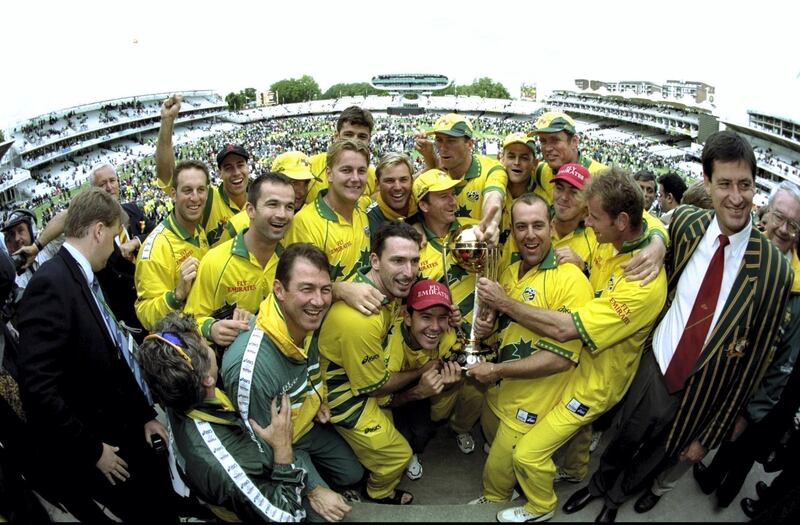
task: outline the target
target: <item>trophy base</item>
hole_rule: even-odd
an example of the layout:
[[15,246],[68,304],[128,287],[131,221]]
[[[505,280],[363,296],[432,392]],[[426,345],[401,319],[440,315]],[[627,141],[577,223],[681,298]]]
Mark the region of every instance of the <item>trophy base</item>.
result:
[[455,361],[463,368],[467,369],[480,363],[487,361],[487,356],[493,352],[490,350],[484,350],[479,347],[480,346],[472,347],[469,345],[459,352],[455,352]]

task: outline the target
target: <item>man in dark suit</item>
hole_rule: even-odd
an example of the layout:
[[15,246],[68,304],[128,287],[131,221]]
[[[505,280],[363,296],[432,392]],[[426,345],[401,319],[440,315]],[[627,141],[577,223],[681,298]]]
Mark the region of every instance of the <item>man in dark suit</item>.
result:
[[597,521],[614,521],[618,507],[654,477],[657,483],[636,502],[635,511],[648,512],[689,468],[704,457],[707,451],[719,445],[756,387],[772,356],[794,276],[789,262],[763,234],[752,227],[750,215],[755,188],[756,160],[751,146],[737,134],[726,130],[709,136],[701,154],[706,188],[712,199],[714,210],[701,210],[687,205],[676,208],[670,226],[671,246],[665,262],[669,277],[667,302],[657,326],[646,343],[642,361],[615,424],[617,434],[604,453],[590,484],[573,494],[563,508],[568,513],[578,511],[600,495],[606,501]]
[[[139,343],[145,335],[134,309],[134,304],[137,296],[134,282],[135,262],[136,253],[149,233],[155,228],[153,220],[148,219],[136,202],[129,202],[121,205],[127,216],[114,243],[114,249],[105,267],[96,274],[108,303],[115,316],[129,327],[142,331],[133,333]],[[92,168],[89,179],[91,186],[100,188],[119,200],[119,181],[114,167],[108,163],[102,163]]]
[[171,493],[167,467],[148,446],[154,433],[168,441],[166,429],[158,421],[135,377],[136,367],[125,339],[108,307],[93,273],[104,267],[112,252],[121,222],[122,208],[113,196],[97,188],[91,188],[72,199],[65,223],[66,243],[55,256],[44,264],[31,280],[20,303],[18,328],[20,333],[19,365],[23,406],[34,434],[37,455],[50,465],[52,477],[63,490],[62,501],[78,519],[93,521],[104,519],[104,515],[90,500],[97,500],[122,520],[152,520],[151,509],[159,508],[159,518],[178,519],[168,501]]

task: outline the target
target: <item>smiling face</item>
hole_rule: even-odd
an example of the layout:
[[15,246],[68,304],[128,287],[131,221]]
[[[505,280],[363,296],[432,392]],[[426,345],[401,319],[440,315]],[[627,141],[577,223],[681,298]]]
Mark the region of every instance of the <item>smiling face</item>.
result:
[[401,163],[383,170],[378,183],[379,191],[383,201],[393,210],[403,215],[407,210],[412,188],[413,178],[406,164]]
[[276,279],[273,286],[275,297],[279,302],[286,321],[289,332],[295,341],[302,340],[306,334],[319,328],[325,315],[330,307],[332,300],[332,285],[329,273],[317,267],[303,257],[298,257],[294,262],[290,271],[291,278],[286,286]]
[[454,188],[441,191],[431,191],[417,204],[423,215],[425,222],[430,225],[449,225],[456,219],[457,202]]
[[425,350],[433,350],[437,349],[443,336],[449,330],[450,309],[443,306],[434,306],[423,310],[409,313],[407,309],[403,310],[404,321],[413,339]]
[[205,173],[201,170],[197,168],[185,168],[175,175],[176,179],[176,187],[171,190],[172,197],[175,204],[175,212],[177,217],[184,227],[191,226],[192,228],[200,222],[208,196],[207,178]]
[[585,209],[580,190],[574,186],[562,180],[556,180],[554,186],[553,199],[554,215],[558,221],[565,222],[569,222],[582,217],[585,213]]
[[246,193],[250,175],[250,170],[245,158],[235,154],[228,154],[223,160],[219,168],[220,175],[226,193],[231,196],[238,196]]
[[407,297],[410,290],[416,279],[419,267],[419,245],[413,240],[401,237],[387,237],[380,257],[375,253],[371,254],[370,259],[372,270],[378,274],[378,278],[383,291],[392,298],[402,298]]
[[551,245],[549,215],[546,203],[537,200],[532,205],[525,202],[517,202],[512,208],[512,232],[522,260],[522,267],[523,273],[542,262],[549,252]]
[[533,153],[528,146],[518,143],[514,143],[507,146],[503,149],[502,159],[502,163],[508,175],[509,183],[517,183],[528,182],[535,167],[535,161]]
[[564,131],[550,133],[537,133],[538,142],[539,142],[543,157],[554,173],[565,164],[577,162],[579,157],[578,148],[579,138],[575,135],[570,135]]
[[741,231],[749,223],[755,188],[753,177],[750,166],[743,161],[723,162],[714,160],[712,176],[704,175],[705,187],[711,198],[718,222],[722,233],[729,236]]
[[620,239],[620,228],[618,227],[616,219],[612,219],[602,206],[603,202],[600,196],[594,195],[587,202],[588,213],[584,223],[593,229],[598,243],[614,243]]
[[332,167],[327,169],[327,173],[329,184],[329,191],[337,201],[352,203],[354,206],[360,197],[366,184],[368,169],[368,165],[366,157],[359,152],[348,150],[343,150],[335,160]]
[[250,219],[250,228],[254,229],[266,240],[273,243],[283,239],[294,215],[295,203],[295,193],[292,185],[275,183],[267,181],[261,184],[259,197],[255,206],[249,202],[246,203],[247,214]]
[[779,190],[775,195],[769,211],[765,215],[766,235],[778,248],[783,253],[788,253],[796,243],[798,234],[800,231],[800,203],[796,198],[786,191]]

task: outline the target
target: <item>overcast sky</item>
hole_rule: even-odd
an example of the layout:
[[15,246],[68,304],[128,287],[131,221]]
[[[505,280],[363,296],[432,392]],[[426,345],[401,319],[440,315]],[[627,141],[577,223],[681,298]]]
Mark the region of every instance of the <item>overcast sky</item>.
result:
[[65,107],[118,97],[196,89],[214,89],[222,95],[251,86],[263,91],[277,80],[309,74],[315,78],[323,91],[333,83],[367,81],[375,74],[413,72],[440,73],[464,84],[484,75],[501,82],[517,97],[521,82],[537,83],[540,93],[560,88],[573,88],[575,78],[664,81],[668,79],[699,80],[716,86],[718,112],[724,117],[743,117],[745,109],[757,108],[800,119],[800,44],[797,35],[800,6],[788,0],[724,3],[699,0],[633,1],[573,0],[552,1],[458,0],[342,1],[276,0],[270,1],[218,0],[214,2],[157,0],[117,1],[67,1],[21,0],[3,5],[0,33],[2,57],[0,88],[0,128],[15,121]]

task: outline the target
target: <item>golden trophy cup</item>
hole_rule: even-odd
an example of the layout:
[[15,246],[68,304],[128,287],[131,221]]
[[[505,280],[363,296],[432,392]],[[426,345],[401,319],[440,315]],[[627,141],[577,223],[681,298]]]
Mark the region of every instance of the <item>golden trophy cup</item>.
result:
[[491,348],[483,348],[475,336],[474,320],[478,318],[487,307],[481,304],[477,297],[477,285],[480,277],[485,277],[492,280],[497,281],[498,273],[499,251],[497,247],[490,247],[485,241],[479,241],[476,234],[477,226],[466,226],[457,231],[448,245],[448,249],[456,263],[467,271],[475,275],[475,282],[473,320],[469,337],[460,351],[455,351],[457,362],[463,367],[468,368],[486,360],[485,356],[493,352]]

